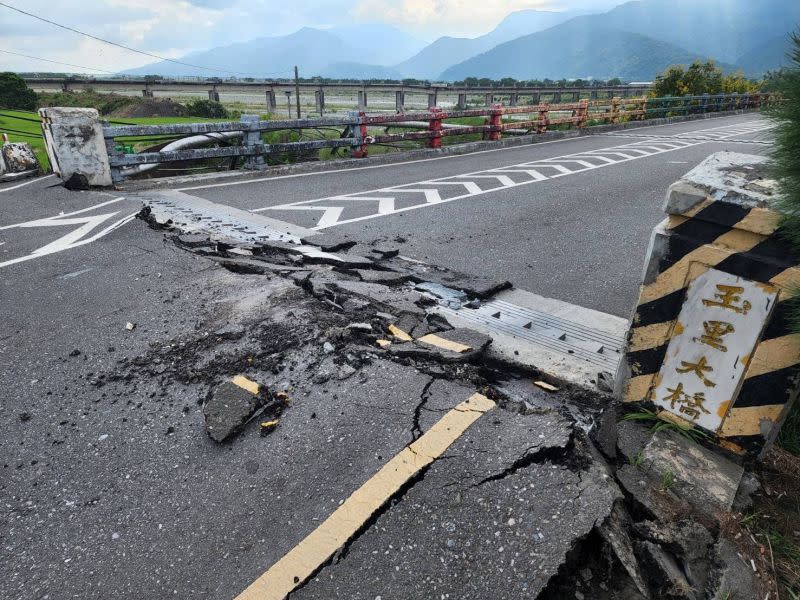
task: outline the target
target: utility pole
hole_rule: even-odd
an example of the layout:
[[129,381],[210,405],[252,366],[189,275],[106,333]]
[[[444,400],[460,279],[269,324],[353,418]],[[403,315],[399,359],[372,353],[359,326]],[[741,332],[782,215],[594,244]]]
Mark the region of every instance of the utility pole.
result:
[[295,82],[296,109],[297,117],[299,120],[301,117],[300,101],[299,80],[298,68],[295,64],[294,68]]

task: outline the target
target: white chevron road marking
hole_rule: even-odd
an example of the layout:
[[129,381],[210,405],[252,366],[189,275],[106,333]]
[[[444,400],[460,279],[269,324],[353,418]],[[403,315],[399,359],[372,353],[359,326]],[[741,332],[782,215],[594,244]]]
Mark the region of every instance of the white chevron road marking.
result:
[[[388,215],[446,203],[502,190],[572,175],[704,144],[710,140],[688,139],[689,136],[718,130],[718,140],[742,134],[742,127],[729,126],[687,133],[687,139],[681,139],[676,136],[648,136],[640,141],[534,161],[457,175],[342,195],[301,201],[275,206],[262,207],[252,212],[270,211],[323,210],[323,215],[313,228],[318,230]],[[377,203],[377,210],[371,214],[345,219],[340,218],[346,206],[337,204],[352,201],[372,201]],[[396,195],[401,194],[419,194],[424,197],[424,201],[396,209],[394,202]],[[445,186],[463,186],[465,193],[443,199],[441,193]],[[503,173],[516,173],[527,175],[530,179],[517,182]],[[481,188],[476,181],[496,179],[498,186]],[[769,128],[760,123],[753,127],[754,132]]]

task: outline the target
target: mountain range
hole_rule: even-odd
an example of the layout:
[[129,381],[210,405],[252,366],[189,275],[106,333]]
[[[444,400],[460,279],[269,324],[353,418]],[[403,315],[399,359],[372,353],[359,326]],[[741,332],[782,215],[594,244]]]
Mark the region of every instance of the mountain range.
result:
[[[356,24],[325,29],[304,28],[285,36],[266,37],[188,54],[181,61],[225,69],[253,77],[284,78],[290,76],[293,64],[299,65],[302,76],[363,79],[398,79],[407,78],[452,81],[473,77],[531,79],[620,78],[624,80],[649,80],[672,64],[685,64],[697,59],[715,58],[726,70],[742,69],[752,77],[787,64],[788,34],[800,24],[800,2],[793,0],[633,0],[600,14],[530,10],[512,12],[491,32],[474,38],[441,37],[429,44],[393,26],[382,24]],[[123,72],[128,75],[208,76],[210,72],[164,61]]]

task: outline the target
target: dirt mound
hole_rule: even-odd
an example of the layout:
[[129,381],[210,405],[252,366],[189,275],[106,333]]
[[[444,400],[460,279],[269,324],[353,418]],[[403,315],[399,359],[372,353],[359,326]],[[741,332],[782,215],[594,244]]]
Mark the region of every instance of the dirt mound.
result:
[[121,107],[110,113],[110,116],[134,118],[143,117],[175,117],[186,116],[186,110],[184,106],[170,99],[143,99],[135,103]]

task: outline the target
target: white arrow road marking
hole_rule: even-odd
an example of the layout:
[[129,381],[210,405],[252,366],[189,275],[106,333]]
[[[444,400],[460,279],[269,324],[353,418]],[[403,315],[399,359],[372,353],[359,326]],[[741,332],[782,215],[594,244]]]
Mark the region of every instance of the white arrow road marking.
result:
[[38,258],[91,243],[124,225],[136,217],[136,213],[121,218],[89,237],[85,237],[93,230],[113,217],[118,215],[120,211],[80,217],[75,216],[125,199],[121,197],[83,209],[60,215],[10,225],[0,226],[0,230],[20,229],[40,227],[56,227],[72,225],[81,225],[55,241],[35,250],[31,254],[6,261],[0,263],[0,268]]

